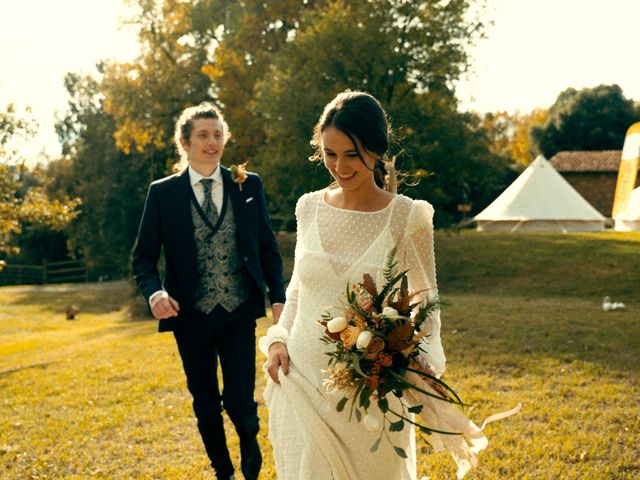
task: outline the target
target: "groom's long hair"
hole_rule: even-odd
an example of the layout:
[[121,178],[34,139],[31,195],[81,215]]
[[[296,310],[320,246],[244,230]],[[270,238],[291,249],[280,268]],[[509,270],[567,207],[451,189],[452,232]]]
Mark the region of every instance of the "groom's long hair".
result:
[[225,145],[231,136],[229,128],[220,110],[210,103],[202,103],[196,106],[189,107],[182,111],[175,124],[174,136],[174,140],[180,159],[174,166],[173,171],[179,171],[187,167],[188,163],[187,157],[187,153],[182,145],[181,140],[184,140],[188,145],[193,127],[194,120],[201,119],[218,119],[222,125]]

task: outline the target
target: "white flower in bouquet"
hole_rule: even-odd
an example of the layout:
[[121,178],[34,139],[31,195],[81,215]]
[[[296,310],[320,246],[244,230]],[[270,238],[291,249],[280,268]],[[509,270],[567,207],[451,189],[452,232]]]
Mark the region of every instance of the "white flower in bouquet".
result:
[[392,318],[396,318],[400,316],[398,311],[394,308],[393,307],[385,306],[382,311],[382,315],[383,317]]
[[348,326],[348,322],[346,318],[342,317],[337,317],[330,320],[327,324],[327,328],[329,332],[333,333],[337,333],[342,331]]
[[[427,297],[420,302],[418,295],[427,290],[410,292],[407,271],[400,272],[394,259],[395,249],[389,254],[383,273],[385,284],[376,284],[370,274],[364,273],[360,283],[347,284],[345,292],[346,301],[341,309],[342,317],[334,318],[328,310],[318,322],[325,327],[325,335],[319,340],[334,347],[327,352],[330,367],[320,372],[326,376],[323,385],[328,392],[342,392],[342,397],[336,404],[336,410],[340,412],[346,409],[370,431],[381,432],[369,451],[376,452],[384,435],[391,442],[388,432],[400,432],[407,425],[412,425],[427,435],[433,435],[434,445],[444,445],[452,454],[458,466],[458,479],[477,463],[476,454],[486,446],[487,442],[482,430],[485,424],[513,415],[521,407],[490,416],[479,429],[463,412],[464,405],[456,393],[435,374],[422,351],[420,344],[433,330],[433,313],[440,309],[440,300]],[[400,406],[390,404],[386,397],[390,392],[400,399]],[[396,453],[403,458],[408,458],[404,448],[391,444]],[[377,406],[376,412],[380,418],[368,412],[371,406]],[[437,424],[439,430],[424,424]],[[413,415],[420,415],[420,424]]]
[[370,331],[366,330],[362,332],[361,332],[358,337],[356,343],[356,347],[360,350],[366,349],[369,345],[373,337],[373,335]]

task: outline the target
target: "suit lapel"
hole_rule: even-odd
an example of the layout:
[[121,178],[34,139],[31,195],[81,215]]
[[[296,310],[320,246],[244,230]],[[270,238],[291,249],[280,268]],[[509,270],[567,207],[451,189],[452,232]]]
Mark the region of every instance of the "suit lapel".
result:
[[177,222],[175,231],[184,236],[188,246],[190,255],[196,256],[196,251],[193,222],[191,212],[191,198],[193,194],[193,190],[191,186],[189,174],[187,168],[178,176],[178,186],[175,197],[177,217],[174,222]]

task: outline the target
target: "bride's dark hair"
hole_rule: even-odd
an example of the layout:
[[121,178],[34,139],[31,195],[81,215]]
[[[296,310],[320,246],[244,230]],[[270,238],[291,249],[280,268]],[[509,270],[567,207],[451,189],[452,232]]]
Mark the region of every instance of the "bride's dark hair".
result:
[[321,143],[322,134],[327,127],[332,126],[344,133],[350,138],[361,162],[368,168],[358,146],[357,139],[364,150],[378,156],[373,169],[375,182],[380,188],[385,188],[385,178],[388,173],[384,163],[388,160],[386,156],[393,134],[386,113],[377,99],[371,95],[364,92],[347,90],[337,95],[331,102],[326,105],[322,114],[314,128],[311,144],[316,150],[310,160],[319,161],[323,159]]

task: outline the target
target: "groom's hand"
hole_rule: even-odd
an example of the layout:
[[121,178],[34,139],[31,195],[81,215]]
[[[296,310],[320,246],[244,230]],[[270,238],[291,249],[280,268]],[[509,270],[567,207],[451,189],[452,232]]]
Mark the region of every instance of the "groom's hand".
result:
[[272,380],[279,385],[278,372],[279,368],[281,367],[284,374],[287,375],[288,371],[289,358],[286,346],[283,343],[277,342],[270,346],[268,354],[267,371]]
[[279,319],[284,307],[284,303],[275,303],[273,304],[272,305],[272,309],[273,323],[274,325],[278,323]]
[[151,305],[151,310],[154,317],[159,320],[177,316],[180,308],[178,303],[176,300],[169,296],[167,292],[162,292],[153,301]]

